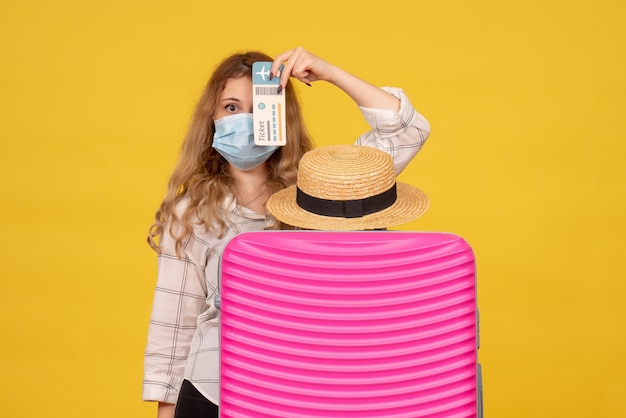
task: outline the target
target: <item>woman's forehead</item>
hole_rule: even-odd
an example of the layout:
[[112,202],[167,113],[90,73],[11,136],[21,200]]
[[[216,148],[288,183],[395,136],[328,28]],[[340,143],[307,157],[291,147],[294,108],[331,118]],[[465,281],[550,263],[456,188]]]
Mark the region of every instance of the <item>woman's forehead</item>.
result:
[[245,76],[237,78],[229,78],[226,82],[221,96],[223,98],[229,95],[240,95],[244,94],[247,95],[252,93],[252,82],[250,77]]

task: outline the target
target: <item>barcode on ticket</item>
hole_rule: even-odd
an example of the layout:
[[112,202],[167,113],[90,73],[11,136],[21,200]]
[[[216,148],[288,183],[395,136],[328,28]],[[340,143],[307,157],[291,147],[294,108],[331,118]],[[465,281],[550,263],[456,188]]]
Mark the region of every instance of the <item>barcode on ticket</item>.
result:
[[258,95],[278,95],[278,87],[270,86],[256,86],[255,89],[255,94]]

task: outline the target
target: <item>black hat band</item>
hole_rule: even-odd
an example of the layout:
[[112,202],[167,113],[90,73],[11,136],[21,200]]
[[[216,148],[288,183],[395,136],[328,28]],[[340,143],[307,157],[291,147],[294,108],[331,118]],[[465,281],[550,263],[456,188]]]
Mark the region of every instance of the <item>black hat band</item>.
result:
[[318,198],[310,195],[297,188],[296,198],[296,202],[298,206],[307,211],[318,215],[330,217],[356,218],[381,211],[393,205],[397,198],[396,183],[389,189],[381,193],[367,198],[352,200],[330,200]]

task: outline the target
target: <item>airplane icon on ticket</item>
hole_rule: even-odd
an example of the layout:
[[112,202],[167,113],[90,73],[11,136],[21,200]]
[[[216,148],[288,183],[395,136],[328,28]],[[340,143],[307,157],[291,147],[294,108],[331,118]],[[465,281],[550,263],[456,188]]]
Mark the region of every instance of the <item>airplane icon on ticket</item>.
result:
[[260,71],[258,71],[254,74],[260,75],[263,81],[267,80],[265,79],[266,75],[269,76],[269,69],[266,70],[266,68],[264,64]]

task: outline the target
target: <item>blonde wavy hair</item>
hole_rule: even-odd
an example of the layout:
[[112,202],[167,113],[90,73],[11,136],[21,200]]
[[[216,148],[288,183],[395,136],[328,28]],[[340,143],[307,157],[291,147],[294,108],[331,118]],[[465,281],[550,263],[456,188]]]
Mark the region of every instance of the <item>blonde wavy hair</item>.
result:
[[[157,252],[161,251],[160,241],[166,227],[175,241],[176,254],[180,257],[184,240],[191,234],[194,225],[200,224],[220,238],[225,234],[226,222],[219,213],[218,209],[230,193],[229,189],[233,184],[233,179],[229,173],[227,161],[212,147],[214,131],[214,116],[222,93],[228,80],[232,78],[251,77],[252,64],[257,61],[273,61],[272,57],[257,51],[232,54],[219,64],[209,80],[197,105],[181,149],[179,160],[169,180],[165,197],[156,213],[154,223],[149,227],[148,243]],[[296,183],[297,167],[302,156],[314,146],[304,123],[299,102],[290,80],[283,91],[286,96],[286,127],[287,145],[279,148],[267,161],[268,173],[267,184],[272,193]],[[183,199],[189,199],[183,214],[175,214],[176,205]]]

